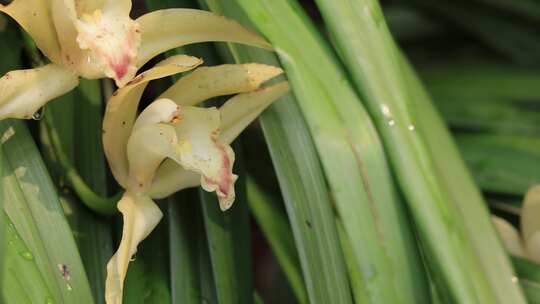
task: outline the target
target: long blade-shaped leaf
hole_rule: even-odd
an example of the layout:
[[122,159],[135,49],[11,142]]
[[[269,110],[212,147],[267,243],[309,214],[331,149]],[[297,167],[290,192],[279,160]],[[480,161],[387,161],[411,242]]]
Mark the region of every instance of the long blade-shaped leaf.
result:
[[[46,171],[40,156],[23,122],[9,120],[0,122],[0,134],[2,134],[2,147],[5,154],[3,164],[5,169],[3,178],[5,211],[13,224],[14,228],[28,247],[28,252],[23,255],[35,260],[41,274],[55,302],[79,302],[92,303],[93,299],[83,265],[72,234],[62,210],[55,190]],[[6,301],[10,301],[9,291],[6,291]],[[44,299],[31,299],[37,303],[45,301]],[[69,270],[69,276],[65,275],[64,269]],[[31,284],[30,281],[23,284]]]
[[[447,193],[449,201],[460,210],[457,218],[461,220],[477,258],[479,269],[477,273],[487,278],[491,291],[499,303],[521,303],[525,301],[519,285],[515,284],[515,276],[507,255],[493,226],[486,204],[475,185],[447,129],[413,71],[408,63],[402,58],[402,66],[407,87],[410,88],[410,99],[412,103],[412,108],[417,110],[417,123],[436,166],[439,182]],[[458,250],[463,250],[463,244],[459,244]],[[469,276],[472,268],[468,268]]]
[[172,303],[177,304],[195,304],[201,302],[201,293],[199,267],[199,243],[205,243],[204,236],[204,231],[201,231],[202,224],[199,204],[193,191],[186,191],[177,194],[167,200],[168,207],[167,218],[169,229],[170,265]]
[[[248,207],[245,201],[245,185],[242,169],[239,173],[240,178],[236,184],[236,199],[233,207],[225,212],[220,210],[215,194],[200,190],[200,194],[209,252],[215,282],[215,286],[219,303],[251,303],[253,291],[251,269],[251,233],[249,223],[249,214]],[[241,159],[237,164],[241,163]],[[235,149],[238,154],[238,149]]]
[[532,69],[514,68],[510,66],[450,62],[443,65],[434,65],[420,68],[420,75],[432,98],[444,119],[453,129],[492,132],[508,134],[516,134],[536,136],[540,135],[540,113],[536,110],[540,105],[540,77],[537,72]]
[[17,232],[9,218],[5,215],[6,230],[6,240],[4,248],[5,262],[6,267],[1,270],[6,274],[2,291],[9,297],[1,303],[30,303],[35,299],[40,299],[43,303],[48,303],[53,300],[45,280],[36,264],[36,262],[29,252],[28,248]]
[[[329,195],[317,154],[306,123],[293,95],[289,94],[264,112],[260,119],[275,167],[295,240],[310,301],[316,303],[334,300],[348,302],[350,291],[347,285],[347,276],[335,225]],[[253,61],[275,65],[279,62],[272,54],[247,48],[230,45],[230,49],[238,61],[249,62]],[[246,16],[241,13],[237,6],[229,2],[220,7],[216,1],[208,2],[212,10],[222,13],[241,21],[245,24],[249,22]]]
[[[60,140],[61,147],[55,147],[62,149],[73,165],[77,168],[80,175],[97,194],[106,195],[106,180],[105,161],[101,141],[101,110],[102,99],[99,81],[82,80],[78,88],[54,101],[48,105],[44,115],[51,116],[44,118],[52,123],[48,127],[43,120],[41,136],[43,146],[44,158],[49,169],[54,175],[59,187],[63,187],[62,180],[66,174],[58,164],[54,150],[45,128],[53,127]],[[106,271],[106,263],[112,255],[112,244],[111,227],[107,220],[88,210],[79,200],[66,197],[63,206],[76,239],[85,266],[95,299],[97,303],[104,303],[104,286]]]
[[[22,47],[22,41],[14,22],[10,22],[6,19],[2,19],[5,23],[3,29],[0,30],[0,41],[9,41],[9,43],[4,43],[0,44],[0,55],[2,59],[0,62],[0,76],[11,70],[13,70],[20,66]],[[3,231],[4,223],[4,217],[0,215],[0,269],[4,269],[3,256],[4,251],[3,247],[4,243],[4,229]],[[4,167],[2,162],[0,162],[0,176],[4,176],[3,173]],[[0,197],[3,197],[3,183],[0,183]],[[2,278],[4,271],[0,271],[0,286],[2,283]],[[3,200],[0,200],[0,210],[3,210]],[[3,155],[2,149],[0,149],[0,159],[3,159],[2,153]],[[4,294],[0,294],[0,303],[2,300]]]
[[518,281],[523,288],[525,294],[529,303],[535,304],[540,303],[540,266],[537,264],[519,257],[514,256],[512,259],[513,264],[519,277]]
[[483,190],[491,192],[516,195],[521,197],[531,187],[536,184],[540,183],[540,140],[534,137],[512,136],[485,134],[458,134],[457,141],[459,147],[467,164],[471,170],[476,181]]
[[420,238],[427,251],[427,257],[438,279],[440,290],[449,290],[449,296],[457,302],[482,303],[499,301],[503,303],[521,303],[524,299],[518,287],[512,283],[512,272],[504,252],[491,225],[486,208],[444,126],[411,70],[403,62],[390,35],[377,0],[362,0],[358,1],[342,0],[333,1],[316,0],[337,44],[339,52],[347,66],[357,87],[365,97],[365,102],[374,118],[386,146],[398,179],[419,229]]
[[269,243],[276,258],[284,272],[299,303],[308,303],[307,295],[299,264],[298,257],[290,227],[284,214],[278,210],[271,199],[251,177],[249,177],[246,184],[247,190],[247,200],[251,211]]
[[299,7],[288,1],[257,1],[240,0],[236,1],[224,1],[224,8],[236,4],[273,44],[284,66],[317,148],[338,214],[342,221],[347,236],[350,240],[353,254],[370,298],[375,301],[415,303],[427,299],[425,281],[412,236],[403,208],[395,190],[378,136],[371,121],[351,86],[347,83],[345,73],[340,70],[332,54],[323,41],[314,31]]

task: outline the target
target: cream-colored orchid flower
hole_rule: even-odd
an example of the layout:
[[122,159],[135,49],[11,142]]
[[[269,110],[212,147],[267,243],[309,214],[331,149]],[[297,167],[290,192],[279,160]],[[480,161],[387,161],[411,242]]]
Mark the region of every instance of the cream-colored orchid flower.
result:
[[[288,82],[281,82],[270,86],[260,87],[264,82],[281,74],[282,69],[260,64],[245,64],[195,68],[202,63],[198,58],[180,55],[167,59],[136,77],[124,87],[115,92],[107,104],[103,127],[103,139],[105,152],[114,177],[127,190],[117,206],[124,218],[123,236],[118,250],[107,265],[106,300],[108,304],[118,304],[122,302],[123,284],[131,256],[136,252],[137,245],[148,235],[161,219],[162,214],[153,201],[183,189],[200,185],[204,190],[216,193],[222,211],[230,208],[235,198],[234,184],[237,178],[233,173],[234,153],[229,145],[265,108],[289,90]],[[138,115],[139,100],[148,82],[153,80],[193,69],[191,73],[181,78]],[[235,95],[222,106],[206,108],[195,106],[213,96]]]
[[12,71],[0,79],[0,119],[9,118],[31,118],[34,113],[49,100],[66,93],[77,86],[79,77],[91,79],[109,77],[114,79],[118,87],[122,87],[133,78],[139,68],[155,56],[167,50],[193,43],[212,41],[223,41],[240,43],[270,49],[270,45],[263,39],[246,29],[236,22],[206,11],[189,9],[174,9],[160,10],[148,13],[135,20],[129,17],[131,6],[131,0],[15,0],[8,5],[0,5],[0,10],[15,19],[34,40],[37,46],[52,63],[38,69]]
[[520,232],[509,223],[503,219],[493,216],[493,221],[506,248],[511,254],[528,259],[540,264],[540,184],[529,189],[525,197],[522,207],[520,221],[521,227]]

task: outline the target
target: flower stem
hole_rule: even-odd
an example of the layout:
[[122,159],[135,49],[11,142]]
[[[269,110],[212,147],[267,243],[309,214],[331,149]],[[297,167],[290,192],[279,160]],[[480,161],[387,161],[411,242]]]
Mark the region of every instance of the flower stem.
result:
[[51,147],[61,169],[68,184],[75,192],[81,200],[87,207],[96,212],[103,215],[111,215],[117,212],[116,208],[116,204],[123,193],[118,193],[111,197],[103,197],[97,194],[90,188],[79,174],[76,169],[72,164],[62,148],[59,136],[54,126],[54,123],[50,115],[44,115],[44,125],[48,136],[51,142]]

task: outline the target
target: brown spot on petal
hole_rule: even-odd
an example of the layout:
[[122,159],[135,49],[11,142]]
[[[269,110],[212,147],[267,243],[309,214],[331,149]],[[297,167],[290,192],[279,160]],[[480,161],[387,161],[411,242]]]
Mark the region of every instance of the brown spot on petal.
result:
[[138,83],[143,80],[144,76],[144,74],[140,74],[140,75],[128,82],[127,85],[133,85]]

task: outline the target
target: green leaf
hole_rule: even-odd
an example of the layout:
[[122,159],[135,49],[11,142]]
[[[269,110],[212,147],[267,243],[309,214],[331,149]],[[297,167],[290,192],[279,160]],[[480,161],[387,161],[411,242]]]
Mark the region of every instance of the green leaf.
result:
[[534,304],[540,303],[540,265],[537,264],[522,258],[513,256],[512,261],[518,275],[517,281],[519,282],[523,289],[529,303]]
[[[436,165],[439,181],[449,195],[448,200],[458,208],[459,212],[455,220],[463,226],[476,255],[480,269],[477,273],[482,275],[488,279],[492,293],[496,296],[496,300],[501,303],[520,303],[524,302],[522,291],[512,280],[515,275],[509,262],[508,257],[492,224],[491,217],[487,209],[486,204],[474,183],[449,133],[418,79],[406,61],[402,61],[402,65],[407,85],[411,90],[410,100],[413,101],[411,108],[416,110],[418,129],[422,134],[428,148]],[[457,245],[457,250],[463,251],[464,243]],[[468,267],[465,271],[471,274],[473,267]],[[440,239],[435,240],[440,244]]]
[[[251,234],[249,220],[249,211],[245,199],[245,185],[242,170],[235,170],[240,177],[236,184],[236,197],[234,205],[228,210],[224,212],[220,210],[215,193],[209,193],[201,189],[199,191],[210,259],[214,278],[218,302],[223,304],[244,303],[251,303],[253,289],[252,285],[251,242]],[[237,156],[239,151],[235,149]]]
[[[342,221],[366,289],[371,300],[378,301],[415,303],[424,301],[428,295],[425,278],[409,224],[392,179],[379,138],[369,117],[363,108],[357,96],[327,45],[316,32],[301,9],[292,1],[279,0],[270,2],[239,0],[235,1],[224,1],[224,7],[229,7],[236,3],[274,46],[282,62],[314,141],[331,191],[330,196],[338,216]],[[325,299],[328,293],[324,297],[310,298],[311,301],[350,301],[350,297]],[[307,283],[310,276],[304,275]]]
[[[199,262],[201,258],[199,252],[199,243],[204,243],[206,246],[200,207],[194,191],[189,190],[176,194],[166,200],[168,209],[167,218],[169,228],[170,270],[172,299],[172,303],[192,304],[201,303],[202,299],[200,282],[202,274],[199,273]],[[202,246],[206,251],[206,247]]]
[[247,192],[247,201],[251,211],[269,244],[277,260],[284,272],[295,295],[298,302],[302,304],[308,303],[308,299],[300,267],[300,264],[292,235],[291,229],[284,214],[280,212],[272,200],[251,177],[248,177],[246,182]]
[[[346,271],[334,221],[330,198],[315,148],[302,114],[292,94],[288,94],[263,113],[259,120],[263,129],[277,174],[297,248],[308,294],[311,302],[316,303],[334,300],[348,302],[350,297]],[[230,44],[229,48],[239,62],[257,62],[277,65],[278,62],[274,55],[262,51]],[[220,6],[215,1],[207,3],[213,10],[249,24],[247,17],[239,10],[237,5],[229,1]]]
[[2,268],[4,273],[6,273],[3,289],[9,297],[7,301],[1,303],[30,303],[35,299],[39,299],[43,303],[50,303],[52,300],[51,294],[39,269],[34,258],[29,252],[28,248],[17,232],[14,225],[4,213],[4,221],[6,225],[5,229],[7,238],[4,245],[5,251],[3,251],[5,258],[5,268]]
[[[29,250],[23,255],[34,260],[54,302],[61,303],[81,302],[86,303],[93,303],[91,291],[71,230],[61,208],[58,197],[44,166],[37,149],[23,122],[10,120],[0,121],[0,134],[2,134],[2,148],[4,152],[3,165],[5,169],[3,178],[4,190],[4,208],[16,231]],[[6,301],[10,301],[11,292],[31,296],[28,292],[14,289],[4,289]],[[32,302],[39,303],[45,302],[44,298],[35,299],[31,298]],[[61,267],[69,271],[69,281],[67,276],[62,274]],[[32,281],[22,282],[25,289],[32,285]]]
[[[46,164],[54,175],[59,187],[63,188],[63,184],[66,173],[57,162],[57,156],[46,131],[46,120],[48,120],[59,138],[61,148],[86,183],[99,195],[106,195],[107,191],[106,169],[101,140],[101,120],[102,104],[101,87],[98,80],[81,80],[80,85],[73,91],[51,102],[44,113],[47,117],[42,122],[41,137]],[[106,263],[113,254],[111,228],[108,219],[99,216],[86,208],[80,200],[69,195],[69,190],[64,187],[63,191],[68,191],[68,195],[64,196],[63,203],[64,210],[74,234],[85,266],[95,299],[97,303],[104,303],[104,285],[106,274]]]
[[[0,62],[0,76],[11,70],[15,69],[20,65],[22,49],[23,44],[21,40],[20,34],[14,22],[10,20],[6,17],[2,16],[0,22],[5,22],[4,27],[0,32],[0,41],[9,41],[9,43],[0,43],[0,55],[2,59]],[[4,269],[4,256],[3,258],[4,250],[4,229],[3,231],[4,223],[4,217],[0,215],[0,269]],[[0,165],[0,176],[4,176],[4,169],[3,161]],[[0,197],[4,197],[3,183],[0,183]],[[0,271],[0,284],[2,284],[2,278],[4,271]],[[0,207],[3,211],[3,200],[0,200]],[[0,148],[0,159],[4,159],[2,157],[3,152]],[[2,302],[3,295],[0,293],[0,302]]]
[[531,69],[515,68],[507,65],[481,64],[465,61],[421,67],[420,74],[432,98],[443,117],[450,127],[459,131],[464,130],[491,132],[502,134],[517,134],[535,136],[540,135],[540,114],[538,110],[540,106],[540,89],[537,84],[540,80],[537,72]]
[[520,303],[524,301],[521,291],[511,281],[512,271],[504,251],[491,224],[485,204],[470,177],[448,133],[421,85],[395,45],[386,25],[379,3],[375,0],[340,0],[334,1],[318,0],[316,1],[337,45],[338,53],[346,65],[358,90],[362,95],[382,137],[395,173],[417,227],[421,243],[425,250],[430,269],[439,288],[452,301],[467,303]]
[[497,193],[510,194],[520,196],[524,195],[531,186],[540,183],[540,139],[531,137],[503,135],[481,134],[458,134],[456,138],[459,147],[467,164],[480,187],[484,190]]
[[[527,22],[520,16],[509,16],[507,8],[499,11],[487,5],[478,4],[473,1],[452,1],[452,3],[441,1],[419,0],[409,1],[424,10],[439,20],[443,20],[452,24],[474,36],[484,43],[488,45],[493,49],[505,55],[509,58],[519,63],[526,65],[538,65],[540,62],[539,50],[540,51],[540,38],[537,31]],[[523,1],[508,1],[508,3]],[[535,10],[539,9],[538,3]]]

